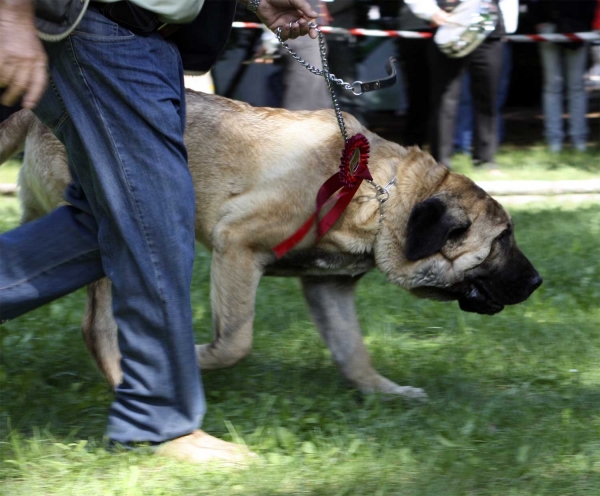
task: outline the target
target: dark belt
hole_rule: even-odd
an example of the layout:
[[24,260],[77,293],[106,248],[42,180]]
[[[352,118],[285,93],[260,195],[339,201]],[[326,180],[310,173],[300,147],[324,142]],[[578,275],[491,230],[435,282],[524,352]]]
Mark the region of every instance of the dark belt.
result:
[[165,39],[178,30],[180,26],[176,24],[161,23],[157,14],[134,4],[126,0],[122,0],[114,3],[106,3],[95,1],[90,2],[89,7],[98,12],[110,20],[129,30],[138,35],[147,36],[155,32],[161,34]]

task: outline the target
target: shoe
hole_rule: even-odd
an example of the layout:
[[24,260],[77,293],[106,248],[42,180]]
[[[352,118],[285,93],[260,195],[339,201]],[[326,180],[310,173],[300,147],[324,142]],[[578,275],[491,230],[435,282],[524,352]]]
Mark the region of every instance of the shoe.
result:
[[585,142],[582,142],[578,143],[574,143],[573,146],[577,152],[586,152],[587,148],[587,144]]
[[204,464],[213,462],[222,466],[243,466],[258,460],[258,455],[250,451],[244,446],[224,441],[208,434],[201,430],[197,430],[190,434],[167,442],[159,446],[154,454],[169,457],[191,463]]

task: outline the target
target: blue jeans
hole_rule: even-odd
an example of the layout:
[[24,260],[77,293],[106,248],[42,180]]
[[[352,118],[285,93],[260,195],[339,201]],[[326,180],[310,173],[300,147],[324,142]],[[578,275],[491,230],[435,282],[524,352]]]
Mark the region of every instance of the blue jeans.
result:
[[183,138],[185,119],[185,97],[181,61],[176,47],[156,33],[146,37],[137,36],[90,9],[73,35],[60,42],[47,44],[51,76],[50,86],[35,112],[66,146],[73,182],[65,196],[71,206],[62,207],[42,218],[0,236],[0,319],[10,319],[107,275],[112,282],[114,316],[118,325],[123,379],[110,410],[107,432],[109,438],[119,443],[142,442],[158,443],[190,433],[199,426],[206,408],[194,350],[190,288],[194,255],[194,223],[195,199]]
[[471,92],[471,82],[470,75],[467,73],[462,76],[460,96],[455,126],[454,139],[454,150],[467,154],[470,153],[473,137],[473,123],[474,119],[473,112],[473,102]]
[[565,135],[562,122],[564,90],[565,81],[567,86],[569,121],[569,133],[572,144],[579,149],[585,149],[588,133],[586,117],[587,107],[587,96],[584,85],[584,74],[586,69],[588,45],[584,44],[577,48],[565,47],[558,43],[539,43],[544,75],[543,102],[545,121],[545,134],[547,142],[551,149],[556,151],[561,150]]

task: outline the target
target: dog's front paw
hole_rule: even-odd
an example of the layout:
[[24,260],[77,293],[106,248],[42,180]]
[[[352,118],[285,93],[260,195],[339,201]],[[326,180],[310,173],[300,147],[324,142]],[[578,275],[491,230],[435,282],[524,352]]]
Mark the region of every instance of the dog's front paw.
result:
[[415,388],[408,386],[401,386],[393,382],[382,376],[379,375],[367,384],[359,386],[362,393],[379,393],[398,396],[402,397],[406,399],[421,401],[427,401],[428,397],[425,391],[420,388]]
[[415,388],[408,386],[401,386],[395,385],[396,387],[392,390],[384,392],[390,394],[398,395],[411,400],[424,401],[428,401],[428,396],[424,390],[420,388]]

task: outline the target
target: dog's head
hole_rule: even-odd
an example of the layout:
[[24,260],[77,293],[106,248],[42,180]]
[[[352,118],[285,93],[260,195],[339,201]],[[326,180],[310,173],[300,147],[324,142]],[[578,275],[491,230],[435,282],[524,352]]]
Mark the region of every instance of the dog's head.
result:
[[[501,205],[466,177],[443,171],[440,182],[415,203],[405,202],[400,198],[386,207],[384,220],[375,247],[376,265],[393,281],[420,297],[442,300],[458,300],[461,310],[483,314],[495,314],[506,306],[525,301],[542,283],[541,277],[517,246],[513,233],[514,225],[511,218]],[[433,176],[428,172],[429,179]]]

